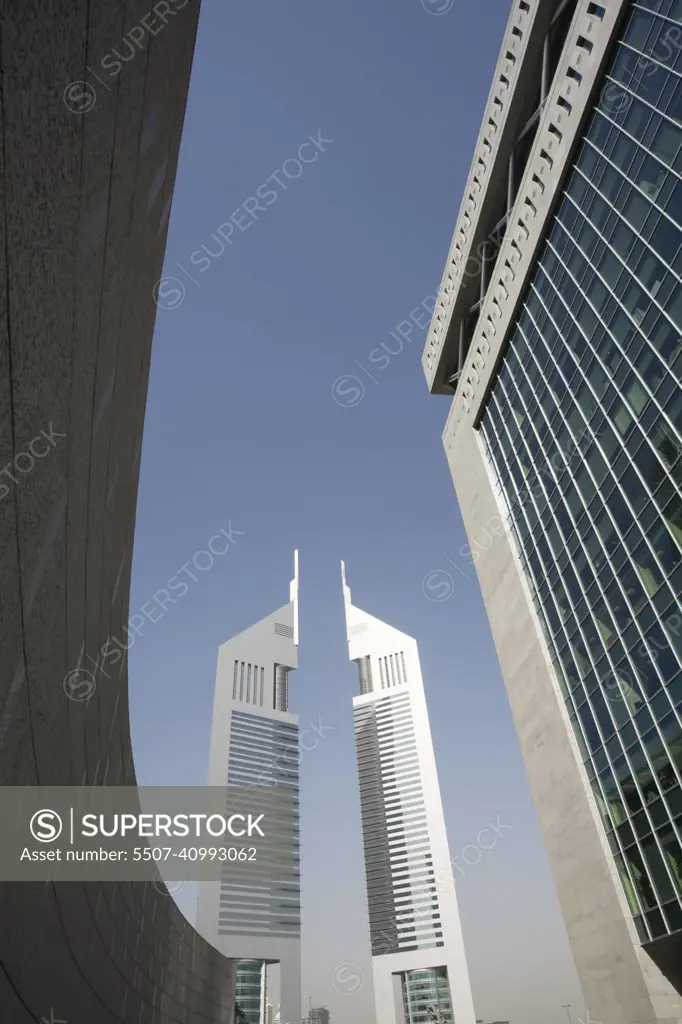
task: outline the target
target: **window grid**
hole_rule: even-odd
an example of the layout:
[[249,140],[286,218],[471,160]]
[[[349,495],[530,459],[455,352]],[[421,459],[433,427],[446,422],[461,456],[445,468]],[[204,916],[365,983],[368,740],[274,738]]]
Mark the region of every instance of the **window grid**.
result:
[[[630,547],[634,538],[638,543],[645,542],[650,550],[652,559],[659,565],[660,570],[664,577],[667,575],[665,566],[660,564],[660,559],[657,558],[655,551],[646,532],[642,532],[629,540]],[[664,470],[668,469],[661,457],[658,451],[651,441],[650,437],[644,436],[642,444],[650,447],[653,455],[660,463]],[[637,523],[636,514],[629,500],[626,492],[622,491],[622,487],[619,487],[623,494],[623,498],[632,514],[636,531]],[[587,341],[587,344],[593,354],[596,360],[600,362],[601,368],[604,373],[608,375],[608,370],[604,363],[599,359],[597,351]],[[583,379],[592,392],[596,403],[598,403],[598,399],[591,386],[589,379],[583,375]],[[641,479],[643,485],[646,486],[646,481],[635,463],[634,468],[639,479]],[[604,458],[604,453],[597,438],[595,443],[601,454]],[[680,494],[680,488],[675,486],[676,482],[671,476],[671,483],[675,488],[678,495]],[[623,540],[617,523],[614,523],[615,529],[619,536],[619,539]],[[614,479],[617,486],[622,480],[623,474]],[[627,449],[622,443],[622,439],[616,439],[621,441],[620,447],[627,455]],[[646,384],[643,378],[640,378],[643,392],[645,390]],[[611,339],[616,347],[618,347],[614,337],[607,331]],[[661,414],[661,418],[664,418],[660,407],[656,407]],[[590,514],[588,508],[587,515],[588,521],[590,518]],[[628,529],[628,535],[633,532],[632,529]],[[625,363],[625,352],[623,352],[623,360]],[[579,324],[576,323],[576,327],[580,329]],[[674,430],[671,424],[669,429]],[[595,478],[590,474],[593,480]],[[589,473],[589,465],[587,468]],[[559,332],[560,337],[562,332]]]
[[[614,56],[604,89],[572,170],[480,426],[494,489],[511,529],[610,846],[642,942],[682,929],[682,622],[679,599],[682,588],[682,288],[682,28],[663,11],[669,0],[634,4]],[[621,103],[613,104],[613,86],[620,90]]]

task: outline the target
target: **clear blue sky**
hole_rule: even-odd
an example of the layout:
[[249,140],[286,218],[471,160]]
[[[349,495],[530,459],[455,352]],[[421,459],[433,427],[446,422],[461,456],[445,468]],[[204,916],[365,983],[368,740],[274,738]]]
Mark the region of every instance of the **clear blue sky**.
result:
[[[331,1008],[333,1024],[372,1024],[368,934],[351,708],[357,681],[345,644],[338,560],[345,558],[355,603],[418,638],[452,853],[456,857],[491,820],[513,826],[481,861],[455,873],[478,1017],[528,1024],[563,1024],[562,1002],[574,1003],[574,1019],[585,1014],[477,583],[447,565],[466,542],[440,438],[450,400],[428,395],[420,363],[426,331],[415,329],[412,343],[384,365],[369,356],[383,342],[397,351],[391,333],[439,284],[510,4],[508,0],[459,0],[441,17],[428,12],[418,0],[346,0],[342,3],[204,0],[164,271],[186,282],[185,301],[157,317],[143,450],[131,607],[135,613],[222,527],[245,532],[190,588],[131,649],[131,705],[138,777],[145,784],[204,783],[218,645],[287,601],[294,547],[301,549],[300,668],[292,678],[291,703],[304,726],[319,719],[333,731],[302,761],[304,994]],[[276,171],[287,188],[272,183],[276,196],[203,272],[189,258],[204,244],[220,252],[211,235]],[[318,130],[333,143],[294,180],[284,177],[281,167]],[[354,996],[336,994],[330,976],[341,962],[362,966],[367,981]],[[450,569],[455,592],[441,603],[426,599],[421,586],[425,573]],[[349,374],[362,379],[365,391],[357,405],[337,404],[332,385]],[[341,383],[336,398],[352,402],[351,384]]]

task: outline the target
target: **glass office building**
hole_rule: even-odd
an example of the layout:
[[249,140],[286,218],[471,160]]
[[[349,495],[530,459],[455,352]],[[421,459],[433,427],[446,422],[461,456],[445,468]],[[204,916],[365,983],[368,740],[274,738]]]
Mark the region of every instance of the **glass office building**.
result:
[[237,1024],[240,1019],[245,1024],[265,1024],[263,1010],[265,1003],[265,989],[266,967],[264,961],[254,960],[243,960],[237,961],[236,982],[236,1004],[243,1016],[237,1018]]
[[450,1022],[454,1020],[447,976],[444,967],[435,969],[408,971],[402,975],[402,984],[404,1013],[407,1024],[429,1024],[434,1021]]
[[682,223],[682,0],[514,0],[424,355],[424,368],[432,391],[454,396],[443,438],[470,544],[462,548],[476,567],[585,997],[591,1016],[611,1024],[637,1009],[638,1019],[655,1022],[679,1018],[682,988]]
[[579,148],[480,426],[486,453],[529,582],[580,749],[641,940],[645,941],[682,928],[682,618],[679,598],[682,591],[682,195],[682,50],[671,41],[682,37],[682,29],[671,18],[682,17],[681,0],[647,0],[629,13],[598,104]]

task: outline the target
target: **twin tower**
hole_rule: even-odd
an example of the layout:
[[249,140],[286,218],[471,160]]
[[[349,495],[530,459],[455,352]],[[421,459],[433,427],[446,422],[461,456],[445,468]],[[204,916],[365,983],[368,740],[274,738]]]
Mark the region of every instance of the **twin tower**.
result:
[[[353,701],[377,1024],[426,1024],[431,1021],[474,1024],[475,1019],[417,645],[413,638],[355,607],[341,563],[349,659],[357,664],[360,692]],[[299,762],[298,718],[289,708],[289,673],[297,667],[298,643],[298,552],[289,602],[219,648],[208,784],[291,786],[295,792],[294,805],[298,814]],[[293,881],[290,864],[279,879],[246,883],[220,882],[200,884],[197,929],[223,954],[237,960],[238,1002],[249,1024],[267,1024],[266,978],[268,965],[280,963],[280,1024],[298,1024],[301,1019],[300,891],[298,825],[296,821]],[[245,981],[240,991],[240,962]]]

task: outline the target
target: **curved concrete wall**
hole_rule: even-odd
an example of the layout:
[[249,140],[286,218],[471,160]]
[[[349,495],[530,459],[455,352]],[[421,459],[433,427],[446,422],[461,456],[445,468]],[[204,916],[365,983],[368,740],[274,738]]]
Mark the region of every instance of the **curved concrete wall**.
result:
[[[96,676],[90,700],[80,700],[94,681],[64,685],[66,675],[97,660],[108,637],[125,638],[142,429],[155,311],[152,288],[160,276],[199,8],[198,0],[0,0],[0,55],[2,62],[0,179],[0,782],[5,785],[133,784],[135,780],[129,730],[126,660]],[[0,1019],[3,1024],[38,1022],[77,1024],[230,1024],[234,1002],[234,966],[194,933],[160,884],[5,884],[0,885]]]

